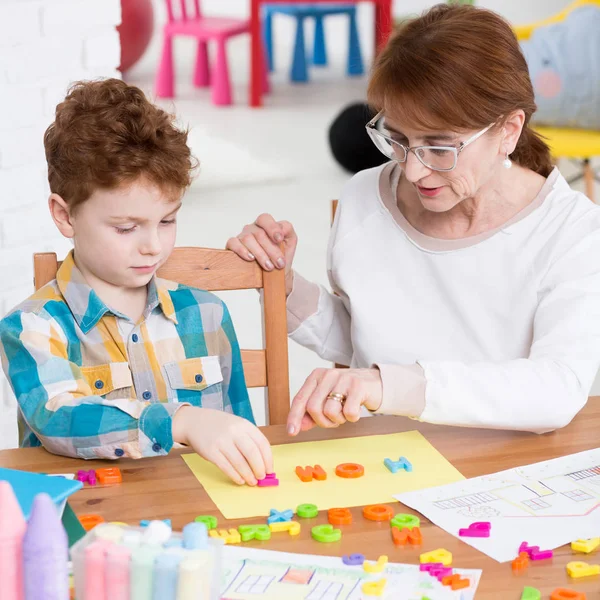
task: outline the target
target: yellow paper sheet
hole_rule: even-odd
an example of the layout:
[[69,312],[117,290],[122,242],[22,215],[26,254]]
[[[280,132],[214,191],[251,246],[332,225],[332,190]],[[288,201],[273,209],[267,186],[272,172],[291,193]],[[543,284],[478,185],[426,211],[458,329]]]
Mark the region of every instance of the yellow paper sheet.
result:
[[[395,501],[392,495],[453,482],[465,479],[418,431],[412,431],[394,434],[288,444],[273,446],[274,464],[279,486],[275,487],[261,487],[239,486],[231,481],[211,463],[194,454],[187,454],[182,457],[226,519],[235,519],[269,515],[270,509],[295,509],[301,503],[314,503],[321,510],[337,507],[347,507],[390,502]],[[295,473],[296,466],[312,466],[320,464],[327,473],[327,479],[323,481],[302,482]],[[335,467],[342,463],[358,463],[364,466],[365,472],[363,477],[356,479],[344,479],[335,475]],[[402,455],[413,464],[413,472],[400,471],[394,475],[382,464],[385,457],[397,461]]]

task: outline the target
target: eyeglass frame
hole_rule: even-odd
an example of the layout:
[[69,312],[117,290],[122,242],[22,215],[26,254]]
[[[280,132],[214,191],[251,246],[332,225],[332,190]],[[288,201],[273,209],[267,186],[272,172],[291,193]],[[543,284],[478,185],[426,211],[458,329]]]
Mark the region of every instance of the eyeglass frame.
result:
[[[431,170],[442,172],[448,172],[452,171],[456,168],[459,154],[469,145],[477,140],[493,127],[497,123],[492,123],[480,131],[475,134],[465,142],[460,142],[458,146],[434,146],[426,145],[410,147],[402,144],[381,132],[376,127],[377,122],[385,115],[383,109],[372,119],[365,125],[368,134],[374,144],[383,155],[401,164],[407,162],[409,151],[413,153],[422,165]],[[454,163],[452,167],[448,169],[441,169],[435,168],[425,163],[421,158],[416,151],[422,149],[451,150],[454,155]],[[405,158],[401,160],[389,156],[381,150],[375,140],[374,136],[380,136],[389,142],[390,144],[399,146],[405,151]]]

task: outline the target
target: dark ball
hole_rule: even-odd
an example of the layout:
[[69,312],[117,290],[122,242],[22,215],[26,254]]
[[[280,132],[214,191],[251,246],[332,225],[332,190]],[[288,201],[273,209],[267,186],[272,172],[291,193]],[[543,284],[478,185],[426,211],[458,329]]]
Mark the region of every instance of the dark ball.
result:
[[378,166],[390,160],[378,150],[371,140],[364,126],[375,116],[366,103],[354,103],[344,108],[334,120],[329,129],[329,142],[331,151],[335,159],[343,168],[352,173]]

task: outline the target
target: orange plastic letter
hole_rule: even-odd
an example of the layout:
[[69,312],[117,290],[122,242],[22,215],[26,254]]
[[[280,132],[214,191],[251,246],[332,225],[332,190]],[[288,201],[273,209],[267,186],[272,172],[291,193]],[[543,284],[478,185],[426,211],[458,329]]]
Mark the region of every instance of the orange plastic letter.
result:
[[328,510],[328,518],[329,522],[333,525],[348,525],[352,523],[352,514],[348,508],[333,508]]
[[337,476],[344,478],[358,478],[364,476],[364,468],[362,465],[354,463],[344,463],[337,466],[335,471]]
[[314,467],[308,466],[304,468],[300,466],[296,467],[295,471],[298,477],[304,482],[310,482],[313,478],[320,481],[327,479],[327,475],[323,468],[319,465],[315,465]]

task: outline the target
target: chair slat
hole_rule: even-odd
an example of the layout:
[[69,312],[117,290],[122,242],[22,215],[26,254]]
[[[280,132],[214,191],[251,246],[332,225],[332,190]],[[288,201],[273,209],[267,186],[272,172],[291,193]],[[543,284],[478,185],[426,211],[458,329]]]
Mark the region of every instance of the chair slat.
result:
[[267,377],[266,358],[266,352],[263,350],[241,350],[241,355],[244,368],[244,373],[247,387],[254,388],[267,387],[268,383]]

